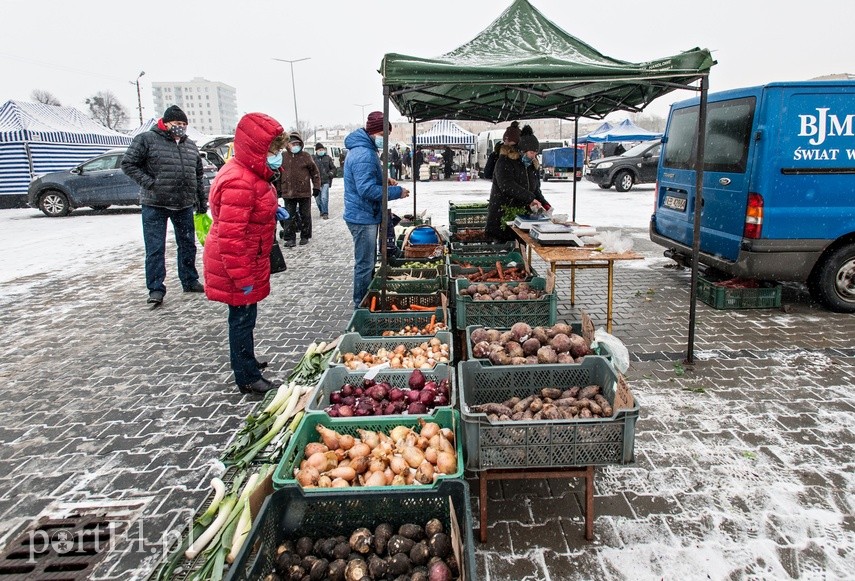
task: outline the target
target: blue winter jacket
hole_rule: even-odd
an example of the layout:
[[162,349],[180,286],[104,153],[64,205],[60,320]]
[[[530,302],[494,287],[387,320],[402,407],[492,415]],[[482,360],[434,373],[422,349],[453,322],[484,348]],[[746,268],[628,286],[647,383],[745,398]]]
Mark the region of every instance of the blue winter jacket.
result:
[[[374,139],[362,127],[345,137],[344,145],[348,152],[345,162],[344,173],[344,220],[349,223],[358,224],[380,224],[382,217],[382,169]],[[402,186],[388,186],[388,200],[400,199],[402,192]]]

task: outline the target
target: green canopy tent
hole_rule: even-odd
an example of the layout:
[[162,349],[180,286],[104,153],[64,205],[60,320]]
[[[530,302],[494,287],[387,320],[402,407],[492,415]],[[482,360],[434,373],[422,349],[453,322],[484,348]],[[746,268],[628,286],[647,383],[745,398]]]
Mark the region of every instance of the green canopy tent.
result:
[[[384,114],[388,118],[390,101],[413,122],[414,138],[417,122],[435,119],[470,119],[494,122],[541,118],[573,119],[576,123],[575,134],[578,141],[578,118],[583,117],[599,119],[615,111],[641,112],[652,100],[677,89],[699,90],[701,94],[701,113],[699,123],[698,167],[702,167],[708,72],[715,62],[708,50],[697,48],[671,56],[642,63],[633,63],[610,58],[555,25],[526,0],[515,0],[498,18],[472,40],[452,51],[436,58],[423,58],[392,53],[385,55],[380,68],[384,94]],[[695,283],[699,242],[696,236],[691,295],[690,338],[688,360],[692,359]],[[384,191],[382,232],[386,231],[386,196]],[[573,181],[573,216],[575,220],[576,189]],[[413,183],[414,216],[416,212],[416,179]],[[700,215],[695,213],[695,232],[699,231]],[[700,197],[702,172],[698,172],[698,193]],[[385,244],[383,248],[382,266],[386,264]]]

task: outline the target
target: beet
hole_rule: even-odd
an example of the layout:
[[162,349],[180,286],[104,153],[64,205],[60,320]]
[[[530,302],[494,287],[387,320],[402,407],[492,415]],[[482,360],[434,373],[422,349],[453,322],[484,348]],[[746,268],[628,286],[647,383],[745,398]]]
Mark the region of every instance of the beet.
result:
[[408,380],[408,384],[411,389],[419,390],[423,389],[426,381],[424,374],[418,369],[414,369],[410,376]]
[[392,402],[400,401],[404,399],[405,395],[404,391],[396,387],[389,390],[388,399]]
[[425,404],[420,402],[413,402],[408,406],[407,411],[410,414],[414,414],[414,415],[427,413],[427,408]]

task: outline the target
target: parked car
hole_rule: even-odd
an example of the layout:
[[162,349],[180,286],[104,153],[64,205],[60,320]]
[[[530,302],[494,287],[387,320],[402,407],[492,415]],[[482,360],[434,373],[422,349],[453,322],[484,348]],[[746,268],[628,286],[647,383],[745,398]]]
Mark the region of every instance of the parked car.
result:
[[661,147],[661,142],[657,140],[645,142],[635,146],[618,156],[611,156],[590,162],[587,179],[595,183],[602,189],[609,189],[613,185],[618,192],[625,192],[630,190],[634,184],[643,183],[655,183]]
[[[125,206],[130,205],[139,205],[139,185],[124,174],[121,168],[121,161],[127,148],[120,148],[107,151],[69,170],[45,174],[31,182],[28,191],[28,203],[31,207],[39,209],[48,217],[59,217],[68,215],[74,208],[87,207],[97,210],[103,210],[113,205]],[[204,183],[206,194],[217,171],[216,165],[203,153]]]

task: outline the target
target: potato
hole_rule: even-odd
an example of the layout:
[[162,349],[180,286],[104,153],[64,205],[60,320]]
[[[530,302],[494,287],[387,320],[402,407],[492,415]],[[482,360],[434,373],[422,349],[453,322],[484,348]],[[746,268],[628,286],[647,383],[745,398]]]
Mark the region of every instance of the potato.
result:
[[491,348],[491,344],[485,341],[481,341],[474,345],[472,353],[474,358],[484,358],[488,357],[492,350]]
[[548,344],[549,338],[546,331],[543,327],[538,326],[533,328],[531,335],[533,338],[537,339],[540,345],[544,345]]
[[486,329],[482,328],[477,328],[472,331],[470,338],[473,345],[480,342],[488,342],[488,334]]
[[568,336],[572,334],[572,330],[571,326],[563,323],[557,323],[547,330],[547,334],[549,338],[551,338],[558,334],[564,334]]
[[537,338],[531,338],[522,343],[522,348],[525,356],[536,355],[538,350],[541,348],[541,344]]
[[504,344],[507,351],[507,344],[510,342],[516,342],[516,336],[511,331],[507,331],[502,333],[499,341],[503,346]]
[[543,407],[543,403],[541,399],[535,396],[530,403],[528,408],[532,413],[536,413],[540,411]]
[[538,349],[537,353],[538,363],[547,364],[552,364],[557,362],[557,355],[553,349],[549,346],[545,346]]
[[572,333],[569,337],[570,343],[570,347],[569,351],[574,358],[582,357],[590,353],[590,350],[583,337]]
[[505,349],[511,357],[525,357],[524,351],[522,347],[518,342],[514,341],[508,341],[505,345]]
[[599,385],[591,384],[581,389],[578,395],[579,399],[589,399],[593,398],[600,393],[600,389],[601,389]]
[[549,345],[552,346],[556,353],[566,353],[570,352],[571,346],[571,341],[570,337],[564,334],[560,333],[556,335],[549,341]]
[[554,388],[543,388],[541,391],[541,397],[546,398],[550,398],[556,400],[560,398],[562,393],[560,389]]
[[513,325],[510,330],[514,334],[517,341],[522,341],[530,336],[532,329],[527,323],[522,322],[518,322]]

